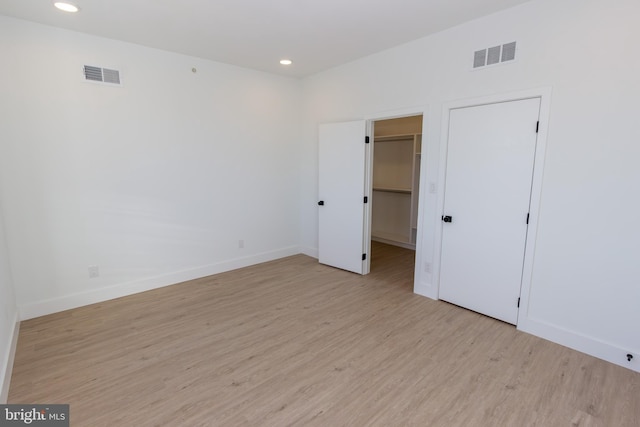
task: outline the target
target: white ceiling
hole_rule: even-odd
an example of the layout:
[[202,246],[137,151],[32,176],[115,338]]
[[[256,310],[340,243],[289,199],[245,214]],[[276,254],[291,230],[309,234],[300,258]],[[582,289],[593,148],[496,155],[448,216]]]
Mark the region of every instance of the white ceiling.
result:
[[[1,0],[0,14],[96,35],[264,71],[295,77],[303,77],[439,31],[524,2],[529,0],[69,0],[81,8],[81,13],[70,14],[59,11],[52,6],[53,0]],[[278,64],[281,58],[290,58],[295,63],[287,68]]]

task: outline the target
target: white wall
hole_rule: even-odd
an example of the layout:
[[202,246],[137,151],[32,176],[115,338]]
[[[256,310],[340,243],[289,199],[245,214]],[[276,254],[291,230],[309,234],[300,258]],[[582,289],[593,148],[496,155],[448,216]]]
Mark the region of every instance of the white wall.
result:
[[18,313],[15,298],[11,275],[9,257],[6,244],[3,219],[2,216],[2,207],[0,202],[0,404],[6,403],[8,394],[8,390],[12,367],[12,363],[17,337]]
[[[421,209],[417,292],[437,297],[437,278],[423,272],[424,262],[437,262],[439,251],[435,235],[440,223],[436,195],[423,192],[427,182],[438,182],[442,107],[448,101],[551,86],[552,100],[532,281],[519,328],[636,370],[640,370],[640,311],[637,306],[640,299],[640,244],[640,198],[637,193],[640,183],[640,128],[637,123],[640,112],[640,55],[635,54],[640,34],[637,18],[640,14],[640,3],[636,0],[537,0],[324,72],[305,80],[306,115],[302,156],[301,221],[302,245],[307,253],[317,252],[317,123],[370,117],[407,108],[425,106],[425,122]],[[470,71],[473,50],[512,41],[519,42],[516,62],[478,71]],[[626,362],[626,352],[636,353],[633,363]]]
[[[12,19],[0,16],[0,50],[2,57],[0,88],[0,171],[8,246],[10,250],[16,296],[22,319],[176,282],[299,252],[298,182],[297,147],[300,127],[301,81]],[[83,82],[81,70],[84,64],[120,69],[124,86],[119,88]],[[100,278],[88,279],[89,265],[99,265]]]

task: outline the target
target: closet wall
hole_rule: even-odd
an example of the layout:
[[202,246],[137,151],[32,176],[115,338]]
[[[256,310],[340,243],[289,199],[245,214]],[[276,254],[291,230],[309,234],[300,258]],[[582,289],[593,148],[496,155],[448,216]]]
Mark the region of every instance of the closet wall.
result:
[[374,126],[373,194],[372,201],[372,240],[378,241],[408,248],[415,249],[417,229],[417,220],[422,130],[422,116],[412,116],[403,118],[375,121]]

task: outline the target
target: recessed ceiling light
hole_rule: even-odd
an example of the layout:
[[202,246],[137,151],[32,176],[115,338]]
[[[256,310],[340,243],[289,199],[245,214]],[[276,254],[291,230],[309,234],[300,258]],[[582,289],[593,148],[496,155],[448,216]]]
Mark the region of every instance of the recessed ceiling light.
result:
[[54,6],[59,9],[66,12],[74,13],[79,11],[79,8],[75,5],[70,3],[64,2],[54,2]]
[[288,59],[282,59],[281,61],[280,59],[280,64],[285,65],[291,65],[292,63],[292,61]]

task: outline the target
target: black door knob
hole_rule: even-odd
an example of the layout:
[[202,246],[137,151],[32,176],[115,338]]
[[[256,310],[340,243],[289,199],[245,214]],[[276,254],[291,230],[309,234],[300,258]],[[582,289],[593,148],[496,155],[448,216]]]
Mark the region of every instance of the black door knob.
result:
[[452,221],[452,217],[450,216],[442,216],[442,221],[449,223],[453,222]]
[[318,204],[320,206],[324,206],[324,201],[319,201]]

